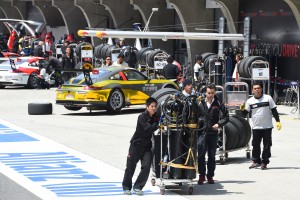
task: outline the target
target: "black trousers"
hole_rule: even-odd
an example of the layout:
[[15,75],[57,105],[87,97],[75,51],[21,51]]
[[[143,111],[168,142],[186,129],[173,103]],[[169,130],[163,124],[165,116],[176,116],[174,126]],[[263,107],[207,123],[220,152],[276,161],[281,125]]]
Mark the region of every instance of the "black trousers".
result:
[[[272,130],[271,128],[269,129],[253,129],[253,133],[252,146],[253,146],[252,153],[252,160],[257,163],[261,164],[261,163],[265,164],[269,164],[269,159],[271,156],[272,137]],[[261,142],[263,139],[263,145],[262,156],[261,153]]]
[[[208,178],[209,177],[213,177],[214,176],[214,172],[216,167],[216,163],[215,158],[217,146],[218,138],[218,134],[206,134],[204,142],[202,144],[198,145],[198,169],[200,176],[205,176],[206,174]],[[206,151],[208,155],[207,168],[207,175],[206,173],[206,166],[205,159]]]
[[151,166],[152,156],[151,146],[145,148],[145,147],[135,144],[131,144],[129,148],[129,153],[127,157],[127,163],[122,185],[123,186],[123,190],[131,190],[132,188],[132,178],[134,174],[136,167],[136,166],[140,159],[141,163],[141,170],[134,184],[133,188],[136,189],[140,189],[142,190],[146,183],[147,182],[150,171]]
[[45,81],[45,79],[38,77],[36,77],[37,88],[43,89],[48,88],[49,90],[50,86],[49,83]]

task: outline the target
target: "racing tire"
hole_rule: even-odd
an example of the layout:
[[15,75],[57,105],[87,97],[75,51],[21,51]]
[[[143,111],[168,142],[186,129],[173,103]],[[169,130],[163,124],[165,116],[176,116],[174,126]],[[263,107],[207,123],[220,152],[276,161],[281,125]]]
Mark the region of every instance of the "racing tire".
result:
[[77,57],[81,58],[81,47],[85,45],[88,45],[92,47],[93,51],[94,51],[93,45],[91,43],[85,42],[81,42],[83,43],[78,44],[75,49],[75,54],[76,52]]
[[245,143],[246,139],[246,135],[244,125],[241,121],[236,118],[232,117],[230,117],[229,121],[233,124],[235,125],[237,131],[236,138],[236,142],[234,146],[234,148],[236,148],[243,147]]
[[149,47],[144,47],[146,48],[143,48],[136,52],[136,54],[137,64],[146,65],[146,59],[148,50],[149,51],[153,51],[153,48]]
[[267,61],[267,59],[261,56],[251,56],[247,57],[244,64],[246,65],[243,66],[244,72],[244,76],[247,78],[251,78],[252,76],[252,71],[251,64],[255,61]]
[[102,59],[106,59],[105,58],[107,54],[108,49],[112,46],[113,46],[115,45],[111,45],[107,44],[102,47],[104,48],[101,48],[101,55]]
[[216,54],[215,54],[208,56],[203,62],[204,72],[205,74],[209,74],[209,67],[211,67],[211,71],[215,70],[214,69],[214,64],[211,65],[213,66],[209,66],[210,60],[213,59],[218,59],[218,55]]
[[251,132],[251,127],[249,123],[246,119],[242,117],[237,115],[233,115],[232,117],[238,119],[243,125],[243,127],[244,131],[243,131],[245,134],[244,138],[245,136],[245,138],[243,142],[244,142],[242,145],[242,147],[247,145],[249,142],[251,138],[252,130]]
[[157,100],[162,96],[166,95],[167,94],[174,94],[175,92],[179,92],[179,90],[172,88],[163,88],[159,90],[157,90],[157,91],[153,93],[151,97],[155,98]]
[[101,54],[101,50],[105,45],[106,44],[101,44],[97,46],[96,45],[94,52],[94,56],[97,58],[102,58]]
[[48,115],[52,114],[53,109],[52,108],[52,103],[29,103],[28,106],[28,114],[31,115]]
[[154,93],[153,93],[151,97],[156,99],[157,101],[157,113],[160,117],[161,114],[162,104],[167,98],[170,94],[174,94],[176,92],[182,93],[180,91],[172,88],[163,88],[159,90]]
[[207,57],[208,57],[212,55],[215,55],[215,53],[207,52],[202,54],[201,53],[203,63],[204,61]]
[[240,77],[245,77],[244,67],[245,63],[245,61],[248,59],[246,58],[242,59],[237,65],[237,70],[239,74]]
[[225,146],[226,150],[230,150],[234,148],[235,141],[235,137],[236,131],[235,126],[230,122],[229,122],[224,126],[226,135],[226,141]]
[[72,106],[68,106],[64,105],[64,106],[67,110],[74,111],[78,111],[78,110],[82,109],[82,107]]
[[37,76],[38,74],[34,72],[32,73],[31,73],[28,79],[27,88],[32,89],[33,89],[37,88],[38,84],[37,86]]
[[108,98],[107,107],[107,111],[111,113],[116,114],[120,113],[122,108],[123,108],[125,104],[125,100],[123,92],[119,89],[113,89]]

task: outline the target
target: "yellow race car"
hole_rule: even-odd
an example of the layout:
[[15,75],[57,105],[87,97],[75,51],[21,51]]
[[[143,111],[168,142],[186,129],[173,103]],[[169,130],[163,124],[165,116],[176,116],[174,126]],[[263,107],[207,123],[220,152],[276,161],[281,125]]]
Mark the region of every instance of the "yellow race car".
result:
[[75,111],[79,110],[83,107],[86,107],[91,110],[97,109],[98,110],[103,109],[113,113],[119,113],[124,106],[145,104],[147,98],[151,96],[156,91],[163,88],[170,88],[179,89],[176,81],[163,79],[150,79],[140,72],[133,68],[126,67],[109,67],[105,68],[101,68],[93,69],[92,72],[83,73],[71,79],[56,90],[56,104],[63,105],[66,109]]

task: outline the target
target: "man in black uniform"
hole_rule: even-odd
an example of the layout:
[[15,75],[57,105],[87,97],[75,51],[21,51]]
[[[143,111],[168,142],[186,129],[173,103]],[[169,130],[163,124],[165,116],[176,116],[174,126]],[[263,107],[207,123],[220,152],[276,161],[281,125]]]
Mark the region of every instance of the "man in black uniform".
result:
[[[211,85],[206,86],[206,97],[200,102],[198,107],[201,114],[200,118],[202,122],[205,129],[203,134],[199,136],[199,140],[200,144],[198,144],[198,163],[199,177],[198,184],[201,185],[205,182],[205,175],[207,176],[207,180],[209,184],[215,184],[213,179],[216,166],[215,158],[217,146],[219,130],[223,126],[229,121],[229,114],[226,107],[220,103],[215,95],[216,91],[216,86],[213,84],[209,84]],[[205,158],[206,150],[208,155],[207,168],[207,174],[206,171],[206,167]]]
[[45,60],[47,61],[46,70],[50,70],[50,66],[52,69],[53,70],[55,70],[55,86],[58,87],[58,86],[63,84],[64,82],[61,75],[62,65],[62,64],[57,58],[53,57],[49,58],[49,54],[47,53],[45,53],[44,56]]
[[141,163],[141,170],[137,179],[133,186],[134,192],[138,195],[144,195],[142,190],[146,183],[150,172],[151,163],[152,159],[152,153],[151,149],[152,147],[152,143],[151,139],[154,132],[158,128],[159,118],[156,114],[157,106],[157,100],[151,97],[146,100],[146,108],[145,112],[141,113],[138,118],[136,130],[133,136],[130,141],[129,154],[128,152],[126,168],[122,185],[123,186],[124,194],[131,195],[132,183],[132,178],[134,174],[137,164],[140,159]]
[[177,79],[177,77],[179,74],[179,70],[177,66],[171,63],[175,62],[174,61],[173,56],[172,58],[171,56],[167,58],[167,60],[168,64],[163,67],[162,74],[166,79]]
[[33,56],[41,57],[45,56],[44,55],[43,49],[44,43],[43,41],[39,41],[38,45],[35,46],[33,52]]

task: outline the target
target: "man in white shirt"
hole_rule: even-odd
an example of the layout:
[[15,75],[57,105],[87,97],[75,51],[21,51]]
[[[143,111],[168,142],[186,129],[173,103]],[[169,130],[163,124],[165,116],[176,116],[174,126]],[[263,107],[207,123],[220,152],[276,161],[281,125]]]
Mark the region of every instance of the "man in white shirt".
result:
[[[259,167],[263,170],[267,169],[267,165],[269,164],[271,155],[272,137],[272,131],[273,127],[272,120],[272,114],[276,121],[276,127],[279,131],[281,129],[281,125],[278,112],[277,113],[276,105],[271,96],[263,94],[263,86],[262,82],[257,81],[253,83],[252,89],[253,97],[249,98],[246,102],[246,104],[241,106],[241,110],[243,110],[243,113],[246,114],[252,110],[252,147],[253,145],[252,154],[252,158],[253,162],[251,166],[249,167],[250,169]],[[263,141],[263,148],[261,153],[261,141]]]
[[182,86],[183,92],[182,90],[183,95],[187,97],[188,96],[192,95],[194,92],[192,86],[192,81],[188,79],[185,79],[182,84]]
[[121,53],[120,53],[117,58],[117,61],[113,62],[112,66],[129,67],[128,66],[128,65],[124,60],[124,55]]
[[199,82],[200,84],[204,78],[204,69],[202,60],[202,56],[197,56],[197,60],[194,66],[194,80]]
[[46,70],[41,63],[40,65],[39,63],[39,67],[40,73],[37,77],[37,88],[40,89],[46,89],[44,88],[50,89],[50,79],[49,75],[46,71]]

